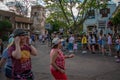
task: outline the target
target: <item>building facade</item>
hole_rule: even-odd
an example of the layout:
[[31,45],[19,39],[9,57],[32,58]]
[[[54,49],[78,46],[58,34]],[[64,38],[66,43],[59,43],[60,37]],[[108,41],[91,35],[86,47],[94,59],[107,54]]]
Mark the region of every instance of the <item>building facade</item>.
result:
[[37,6],[32,6],[31,11],[31,19],[33,23],[34,32],[37,33],[41,34],[45,34],[45,19],[46,19],[45,15],[46,11],[45,13],[45,8],[44,7],[40,5],[35,5]]
[[12,23],[12,30],[16,29],[17,28],[22,28],[28,31],[30,31],[31,30],[32,22],[30,19],[30,18],[25,17],[20,15],[16,15],[15,13],[7,11],[0,10],[0,21],[5,20],[7,20]]
[[96,9],[90,10],[90,13],[88,17],[83,24],[83,31],[87,33],[92,32],[95,30],[93,29],[97,29],[97,32],[100,33],[102,31],[103,34],[112,33],[114,32],[108,27],[109,18],[110,19],[112,15],[116,8],[116,4],[107,4],[107,7],[102,9]]

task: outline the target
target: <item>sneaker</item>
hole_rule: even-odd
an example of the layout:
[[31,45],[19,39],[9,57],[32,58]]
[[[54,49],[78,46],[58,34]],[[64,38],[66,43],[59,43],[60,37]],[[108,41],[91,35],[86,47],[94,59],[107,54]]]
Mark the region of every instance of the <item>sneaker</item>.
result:
[[115,56],[113,57],[116,59],[119,57]]
[[82,55],[83,54],[87,53],[87,51],[82,51]]
[[92,52],[92,54],[95,54],[95,52]]
[[68,52],[72,53],[74,51],[71,50]]

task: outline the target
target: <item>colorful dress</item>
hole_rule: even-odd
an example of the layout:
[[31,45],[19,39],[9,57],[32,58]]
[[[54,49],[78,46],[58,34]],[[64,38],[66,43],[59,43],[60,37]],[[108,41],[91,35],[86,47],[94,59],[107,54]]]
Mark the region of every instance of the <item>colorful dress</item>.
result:
[[[54,68],[51,64],[50,67],[51,73],[55,79],[56,80],[67,80],[67,77],[65,73],[62,73]],[[55,61],[56,65],[60,68],[64,70],[65,70],[65,59],[62,51],[58,49],[57,52],[58,50],[58,55]],[[50,59],[55,53],[53,52],[57,49],[52,49],[50,53]]]
[[73,47],[73,50],[77,50],[78,48],[78,44],[76,42]]

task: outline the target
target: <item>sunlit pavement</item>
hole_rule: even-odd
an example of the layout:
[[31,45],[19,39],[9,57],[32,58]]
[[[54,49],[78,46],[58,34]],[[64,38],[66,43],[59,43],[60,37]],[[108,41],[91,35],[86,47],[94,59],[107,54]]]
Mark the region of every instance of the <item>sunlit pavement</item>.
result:
[[[114,57],[104,56],[103,56],[99,54],[89,54],[91,53],[82,54],[79,52],[75,54],[76,56],[74,58],[66,60],[66,73],[68,77],[68,80],[120,80],[120,63],[116,63]],[[36,42],[35,45],[37,47],[38,51],[38,56],[34,57],[32,57],[32,67],[33,65],[32,69],[35,76],[35,80],[54,80],[50,73],[49,66],[50,63],[48,62],[50,61],[49,57],[50,47],[46,46],[48,45],[41,44],[38,42]],[[1,72],[0,75],[0,80],[5,80]]]

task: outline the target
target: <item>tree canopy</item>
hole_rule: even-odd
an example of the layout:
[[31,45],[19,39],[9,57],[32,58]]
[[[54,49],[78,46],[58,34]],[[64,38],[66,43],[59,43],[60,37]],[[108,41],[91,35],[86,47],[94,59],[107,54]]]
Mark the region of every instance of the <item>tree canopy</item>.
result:
[[111,20],[113,24],[113,25],[117,26],[120,25],[120,10],[118,10],[118,11],[115,15]]
[[7,41],[8,39],[8,33],[6,32],[10,31],[10,30],[12,27],[12,23],[11,23],[7,20],[2,20],[4,21],[0,21],[0,37],[3,41]]
[[50,20],[53,22],[57,20],[58,21],[62,23],[63,23],[67,24],[65,25],[68,29],[69,27],[74,30],[78,30],[78,29],[88,17],[89,15],[89,11],[94,9],[98,9],[102,7],[105,7],[107,2],[105,0],[102,4],[100,0],[83,0],[83,2],[82,2],[79,0],[44,0],[44,3],[45,1],[47,6],[45,7],[47,8],[49,13],[50,13],[48,19],[47,17],[47,22],[50,22]]
[[1,31],[12,28],[12,24],[7,20],[2,20],[4,21],[0,21],[0,31]]

